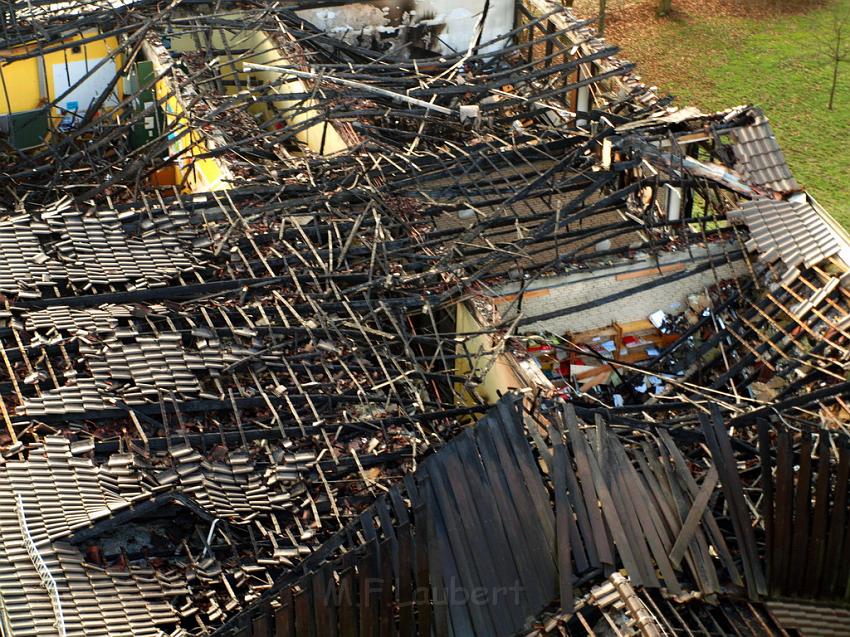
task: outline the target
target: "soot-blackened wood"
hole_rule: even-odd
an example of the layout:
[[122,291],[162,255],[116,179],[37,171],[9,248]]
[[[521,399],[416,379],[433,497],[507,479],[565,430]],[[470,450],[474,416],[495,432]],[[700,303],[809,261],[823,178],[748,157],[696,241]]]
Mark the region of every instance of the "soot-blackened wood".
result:
[[[743,586],[743,580],[736,563],[732,556],[725,539],[713,514],[710,510],[706,510],[703,520],[703,526],[710,540],[728,573],[732,583],[738,586]],[[669,468],[677,477],[679,482],[692,501],[698,494],[699,486],[688,468],[688,463],[668,432],[659,428],[658,434],[673,461],[671,467],[665,464],[665,468]],[[708,574],[716,581],[716,573],[713,568],[708,568]],[[687,514],[682,513],[682,522]],[[719,590],[719,584],[715,583],[718,587],[713,590]]]
[[[512,597],[506,593],[502,595],[501,591],[514,590],[521,591],[521,580],[508,544],[502,522],[499,516],[492,491],[486,481],[471,429],[461,435],[470,439],[470,444],[459,447],[447,461],[455,465],[454,473],[460,476],[460,480],[454,483],[459,505],[464,508],[463,501],[473,504],[469,510],[472,518],[471,522],[483,538],[486,553],[492,562],[494,581],[487,590],[487,603],[495,608],[500,607],[504,612],[493,613],[498,618],[500,614],[506,626],[512,626],[518,631],[523,627],[528,607],[526,596]],[[502,556],[501,559],[493,560],[494,555]]]
[[359,621],[358,610],[359,606],[357,584],[357,576],[353,568],[347,568],[340,573],[340,578],[338,590],[339,602],[338,611],[339,633],[339,637],[357,637],[359,633]]
[[[573,469],[572,462],[567,446],[563,444],[563,452],[565,459],[564,467],[568,498],[575,513],[575,522],[571,525],[572,537],[572,550],[578,573],[583,573],[593,568],[601,567],[594,541],[592,528],[583,495],[578,484],[577,478]],[[557,434],[560,438],[561,434],[558,429]]]
[[530,496],[537,512],[547,545],[554,560],[555,554],[555,539],[554,516],[548,495],[530,445],[522,431],[523,421],[520,403],[512,403],[502,400],[497,405],[503,422],[501,427],[496,428],[496,433],[502,433],[506,434],[509,449],[513,452]]
[[670,551],[670,558],[674,566],[678,566],[701,522],[706,508],[718,482],[719,476],[713,463],[704,479],[703,483],[697,496],[694,500],[681,528],[673,546]]
[[570,443],[576,463],[578,477],[583,498],[593,534],[593,542],[600,562],[604,567],[606,576],[612,572],[616,563],[609,537],[602,516],[599,506],[599,499],[595,486],[594,480],[587,457],[588,452],[585,440],[579,429],[574,407],[568,404],[562,409]]
[[[680,466],[679,462],[665,455],[658,458],[657,464],[665,478],[677,512],[677,528],[681,529],[686,520],[692,498],[688,483],[688,476],[692,477],[687,466]],[[719,582],[710,553],[707,539],[701,532],[695,534],[696,543],[691,543],[689,553],[691,563],[692,573],[702,592],[707,595],[719,590]],[[707,518],[703,517],[704,525]]]
[[717,405],[712,405],[710,418],[700,413],[701,425],[714,461],[717,466],[723,490],[730,512],[743,562],[748,593],[752,600],[766,593],[766,588],[758,557],[753,529],[750,523],[750,516],[737,467],[728,434],[723,424],[721,413]]
[[775,515],[773,527],[775,536],[773,541],[774,551],[772,555],[773,571],[773,582],[772,593],[777,594],[784,594],[788,592],[788,577],[792,545],[793,519],[793,458],[789,431],[783,427],[777,435],[776,458],[776,498]]
[[432,627],[435,623],[435,613],[432,608],[432,576],[429,569],[427,534],[431,531],[428,524],[419,513],[414,513],[414,522],[416,531],[413,535],[413,548],[415,556],[414,598],[416,627],[419,635],[431,635]]
[[264,613],[260,616],[254,618],[252,622],[252,637],[273,637],[269,630],[269,623],[270,619],[269,615]]
[[399,486],[394,486],[391,490],[389,495],[394,515],[395,515],[400,527],[410,522],[410,515],[408,509],[403,500]]
[[337,637],[337,615],[338,603],[336,599],[336,587],[333,577],[333,571],[331,565],[327,565],[312,576],[312,593],[315,616],[315,623],[318,635],[333,637]]
[[[847,446],[847,439],[843,436],[839,442],[839,449],[838,466],[835,483],[826,554],[830,568],[827,576],[823,582],[822,594],[833,596],[843,596],[847,578],[845,570],[845,566],[850,558],[850,548],[844,544],[844,535],[847,522],[848,484],[850,480],[850,452]],[[840,577],[845,572],[844,579]],[[842,590],[838,590],[839,584]]]
[[523,590],[532,608],[543,608],[552,598],[536,567],[537,560],[532,549],[533,533],[531,528],[524,524],[522,514],[512,499],[507,477],[504,472],[490,434],[487,428],[479,427],[476,431],[477,444],[481,457],[483,471],[492,492],[499,516],[502,521],[511,553],[514,557],[516,567],[522,582]]
[[392,539],[385,539],[380,546],[381,561],[380,566],[380,592],[378,596],[380,604],[379,615],[379,631],[380,637],[396,637],[394,586],[395,580],[391,555],[397,549],[397,543],[394,536]]
[[399,526],[397,531],[398,549],[399,575],[396,594],[397,596],[399,624],[399,637],[415,637],[416,631],[414,616],[414,575],[416,564],[413,546],[412,528],[408,522]]
[[561,435],[554,427],[550,427],[548,432],[553,445],[553,452],[552,481],[555,494],[556,532],[557,540],[560,604],[562,612],[567,612],[574,608],[574,603],[571,540],[571,526],[569,522],[574,514],[567,495],[567,471],[566,466],[568,461]]
[[775,495],[773,473],[772,445],[770,438],[770,424],[764,418],[757,421],[758,433],[758,442],[761,476],[761,484],[763,492],[761,514],[764,522],[766,543],[764,564],[766,564],[768,581],[772,581],[773,573],[773,563],[774,539],[775,535],[774,522]]
[[589,474],[588,479],[594,486],[607,527],[610,531],[615,543],[616,549],[634,585],[642,587],[644,573],[643,562],[636,558],[632,549],[629,535],[635,533],[629,526],[625,527],[620,517],[620,513],[622,506],[619,500],[619,493],[614,492],[618,498],[617,502],[609,486],[608,476],[604,474],[595,454],[588,444],[584,434],[578,429],[577,424],[572,424],[568,422],[571,442],[577,458],[581,457],[586,465],[586,470]]
[[296,633],[297,637],[319,637],[316,633],[315,629],[314,614],[311,590],[306,588],[295,593],[294,598]]
[[609,511],[605,511],[606,519],[612,519],[615,515],[625,534],[626,541],[639,570],[639,578],[643,585],[652,588],[661,587],[653,564],[652,553],[647,543],[648,539],[641,520],[634,497],[626,483],[622,470],[615,452],[610,447],[610,441],[605,440],[602,447],[598,452],[601,472],[607,482],[608,490],[615,505],[614,515]]
[[[397,543],[395,535],[395,528],[391,517],[388,500],[386,495],[382,495],[376,502],[374,506],[378,514],[378,518],[380,522],[380,527],[385,537],[389,539],[388,550],[389,548],[389,557],[391,561],[394,575],[397,580],[399,568],[397,549]],[[386,560],[386,557],[381,558]]]
[[623,447],[615,437],[611,436],[611,447],[613,459],[617,464],[620,482],[627,491],[626,495],[631,498],[631,502],[636,513],[638,521],[652,553],[652,557],[663,577],[665,586],[671,594],[678,595],[683,591],[675,574],[675,570],[669,559],[669,553],[673,545],[673,541],[667,533],[662,521],[663,514],[654,507],[654,501],[651,495],[645,491],[643,482],[637,474]]
[[427,511],[428,533],[428,554],[431,559],[430,566],[435,593],[434,600],[434,621],[435,631],[438,637],[452,634],[473,634],[473,620],[466,605],[450,603],[452,592],[462,585],[452,546],[433,487],[429,463],[423,463],[417,472],[418,487]]
[[358,580],[359,600],[358,609],[360,637],[379,637],[379,630],[380,599],[375,590],[375,583],[380,576],[378,541],[373,539],[365,544],[362,556],[358,563]]
[[818,458],[813,517],[808,549],[806,568],[805,589],[809,595],[816,595],[818,588],[824,577],[823,572],[827,539],[827,528],[830,494],[830,464],[829,459],[830,449],[828,432],[820,432],[817,448]]
[[[557,576],[554,565],[553,548],[548,542],[536,507],[529,497],[523,477],[509,446],[499,427],[488,426],[478,433],[483,444],[491,446],[496,452],[497,460],[493,470],[503,472],[504,476],[503,485],[509,506],[514,508],[520,525],[528,543],[528,548],[531,555],[529,567],[534,569],[545,593],[544,598],[549,601],[557,595]],[[549,512],[551,517],[551,508],[548,504]]]
[[293,602],[293,595],[290,587],[281,593],[278,599],[280,604],[275,613],[275,637],[295,637],[295,616]]
[[[438,516],[445,526],[448,541],[455,566],[459,575],[459,581],[446,583],[452,597],[456,590],[458,595],[462,595],[463,600],[481,590],[486,590],[487,582],[492,580],[491,571],[481,553],[484,548],[480,538],[472,537],[467,526],[468,510],[459,506],[455,498],[452,487],[459,477],[453,473],[444,454],[432,456],[429,462],[430,485],[434,492]],[[497,635],[497,623],[489,608],[480,604],[466,602],[476,633]],[[468,440],[460,440],[453,444],[469,444]]]
[[812,451],[813,445],[811,435],[804,433],[801,438],[799,465],[796,487],[794,495],[794,517],[791,558],[789,573],[789,582],[794,593],[805,593],[805,575],[807,556],[807,549],[810,533],[810,521],[811,499]]

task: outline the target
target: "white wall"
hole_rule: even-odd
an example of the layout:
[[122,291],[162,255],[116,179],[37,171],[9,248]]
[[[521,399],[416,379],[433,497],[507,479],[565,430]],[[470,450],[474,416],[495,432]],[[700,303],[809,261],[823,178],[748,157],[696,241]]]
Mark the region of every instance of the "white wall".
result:
[[[299,15],[327,32],[348,42],[357,42],[359,37],[364,36],[366,40],[374,36],[384,40],[406,36],[403,25],[418,26],[429,26],[435,35],[428,48],[442,54],[449,54],[453,51],[466,52],[485,4],[485,0],[375,0],[368,3],[357,3],[300,11]],[[514,2],[507,0],[490,0],[481,41],[485,43],[513,29],[515,15]],[[504,46],[504,42],[500,42],[495,48]]]

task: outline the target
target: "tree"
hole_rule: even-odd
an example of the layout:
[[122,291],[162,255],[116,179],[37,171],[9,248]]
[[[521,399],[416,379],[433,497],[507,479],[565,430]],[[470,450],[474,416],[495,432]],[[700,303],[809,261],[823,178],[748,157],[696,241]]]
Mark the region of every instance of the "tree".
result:
[[830,62],[832,73],[828,104],[828,109],[833,111],[836,90],[839,77],[839,68],[841,64],[850,60],[850,45],[848,45],[848,35],[850,35],[850,8],[835,6],[831,15],[832,21],[829,39],[825,42],[824,51]]
[[657,15],[660,17],[667,16],[672,10],[672,0],[659,0]]
[[606,10],[607,0],[599,0],[598,23],[598,33],[600,37],[604,37]]

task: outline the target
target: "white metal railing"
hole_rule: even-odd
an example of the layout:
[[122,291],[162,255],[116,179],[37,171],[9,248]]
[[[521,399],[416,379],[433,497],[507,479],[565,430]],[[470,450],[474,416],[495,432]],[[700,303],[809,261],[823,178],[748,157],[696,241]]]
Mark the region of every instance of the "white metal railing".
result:
[[28,528],[23,502],[20,494],[16,494],[16,509],[18,520],[26,550],[37,571],[42,583],[49,595],[55,618],[55,626],[60,637],[66,637],[66,631],[63,613],[56,583],[37,547]]

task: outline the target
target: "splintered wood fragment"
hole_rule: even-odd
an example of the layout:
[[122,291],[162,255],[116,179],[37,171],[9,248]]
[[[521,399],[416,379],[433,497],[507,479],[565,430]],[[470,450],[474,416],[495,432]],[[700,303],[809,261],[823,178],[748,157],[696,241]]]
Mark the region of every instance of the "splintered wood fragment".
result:
[[338,524],[342,527],[342,522],[338,507],[328,482],[321,468],[321,464],[317,461],[316,466],[317,472],[328,496],[332,512]]
[[146,451],[148,448],[149,443],[147,437],[135,413],[134,409],[129,409],[128,412],[129,417],[133,424],[140,438],[144,444]]
[[694,501],[683,524],[669,555],[672,565],[677,569],[703,517],[705,510],[718,482],[718,472],[715,464],[712,464]]
[[2,412],[2,416],[6,425],[7,430],[11,438],[12,444],[16,444],[18,440],[14,427],[7,410],[5,405],[5,401],[0,395],[0,411]]
[[241,420],[238,407],[237,407],[232,389],[228,387],[228,394],[232,409],[236,425],[240,435],[244,449],[248,450],[248,445],[246,436],[242,427]]
[[320,81],[327,81],[349,87],[367,91],[398,101],[417,106],[443,114],[448,115],[455,114],[453,110],[405,95],[356,81],[319,74],[312,72],[301,71],[290,67],[271,66],[245,62],[244,67],[248,70],[256,70],[286,74],[305,79]]
[[15,372],[11,365],[2,339],[0,339],[0,354],[2,358],[17,398],[19,406],[20,405],[24,404],[24,398],[20,390]]

